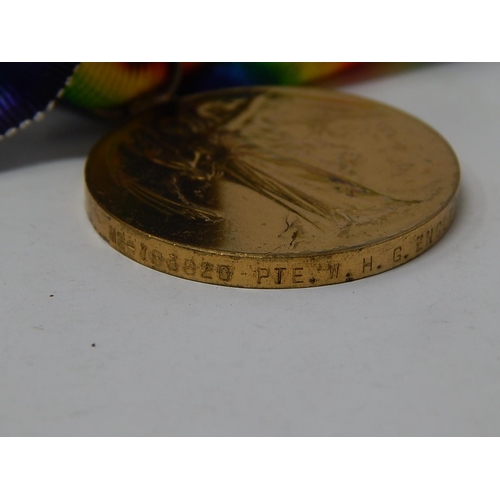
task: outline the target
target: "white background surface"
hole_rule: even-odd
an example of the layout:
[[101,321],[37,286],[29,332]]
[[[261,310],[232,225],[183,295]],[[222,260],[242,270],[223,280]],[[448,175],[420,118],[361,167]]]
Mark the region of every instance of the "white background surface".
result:
[[83,168],[87,151],[106,129],[105,124],[59,108],[44,120],[0,144],[0,435],[491,435],[500,433],[500,256],[499,219],[500,65],[428,65],[341,86],[342,90],[385,102],[419,117],[440,132],[454,148],[462,165],[462,185],[459,209],[454,225],[440,243],[409,264],[378,276],[346,284],[302,290],[271,291],[224,288],[174,278],[139,265],[111,249],[91,228],[83,209]]

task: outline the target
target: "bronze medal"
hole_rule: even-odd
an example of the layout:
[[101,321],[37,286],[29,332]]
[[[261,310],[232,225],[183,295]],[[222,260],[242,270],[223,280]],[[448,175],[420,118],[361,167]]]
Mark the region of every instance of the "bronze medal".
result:
[[212,92],[190,96],[137,117],[102,140],[91,152],[86,166],[87,210],[94,229],[115,249],[139,263],[169,274],[211,284],[257,288],[295,288],[346,282],[380,273],[410,261],[435,244],[444,234],[453,219],[460,170],[454,152],[440,135],[416,118],[379,103],[331,91],[290,88],[259,87]]

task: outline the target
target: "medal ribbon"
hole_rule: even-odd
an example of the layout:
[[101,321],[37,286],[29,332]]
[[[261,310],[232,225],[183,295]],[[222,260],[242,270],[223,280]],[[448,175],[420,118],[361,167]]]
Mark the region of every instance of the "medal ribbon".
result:
[[110,117],[121,116],[150,107],[169,99],[174,92],[181,94],[238,86],[259,85],[300,85],[323,79],[351,67],[354,63],[325,62],[320,63],[171,63],[0,63],[0,137],[12,135],[18,128],[23,128],[32,121],[40,119],[45,111],[52,108],[56,100],[61,98],[72,106]]

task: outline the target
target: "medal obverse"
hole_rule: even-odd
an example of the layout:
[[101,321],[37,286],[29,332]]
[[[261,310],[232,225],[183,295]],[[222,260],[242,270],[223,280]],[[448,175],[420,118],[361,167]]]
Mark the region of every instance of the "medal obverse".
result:
[[143,114],[101,140],[91,153],[86,166],[86,199],[88,216],[96,230],[111,246],[137,262],[172,275],[213,284],[255,288],[295,288],[340,283],[370,276],[399,266],[423,253],[442,237],[453,219],[460,174],[456,155],[441,136],[419,120],[387,106],[364,99],[330,91],[275,87],[257,87],[197,94]]

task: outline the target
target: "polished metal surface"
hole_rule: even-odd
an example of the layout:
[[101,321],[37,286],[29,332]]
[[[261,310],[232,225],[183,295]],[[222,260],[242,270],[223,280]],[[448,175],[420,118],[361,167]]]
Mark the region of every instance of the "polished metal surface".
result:
[[92,225],[113,247],[136,261],[163,272],[208,283],[255,288],[283,288],[313,286],[345,282],[383,272],[413,259],[438,241],[452,222],[459,179],[459,167],[454,152],[440,135],[420,121],[388,106],[340,93],[308,89],[262,87],[213,92],[192,96],[139,116],[101,141],[91,153],[86,167],[87,209]]

